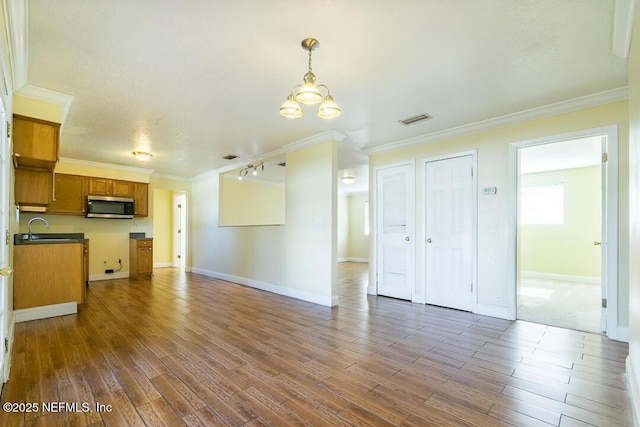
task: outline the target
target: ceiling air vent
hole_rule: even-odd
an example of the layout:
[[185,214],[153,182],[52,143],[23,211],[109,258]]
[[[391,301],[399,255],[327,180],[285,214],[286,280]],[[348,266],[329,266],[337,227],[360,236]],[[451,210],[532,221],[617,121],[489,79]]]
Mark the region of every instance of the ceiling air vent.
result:
[[236,155],[230,155],[232,154],[225,156],[224,155],[223,159],[230,160],[232,160],[238,158],[238,156]]
[[426,114],[421,114],[419,115],[414,116],[401,120],[399,120],[399,122],[405,125],[409,125],[426,120],[433,118],[430,115]]

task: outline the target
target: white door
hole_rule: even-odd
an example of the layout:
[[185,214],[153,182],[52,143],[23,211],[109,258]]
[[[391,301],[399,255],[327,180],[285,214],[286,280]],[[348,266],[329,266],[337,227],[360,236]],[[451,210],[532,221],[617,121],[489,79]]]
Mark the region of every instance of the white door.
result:
[[402,165],[376,169],[376,252],[377,294],[402,299],[411,300],[414,286],[413,239],[414,221],[413,209],[414,204],[413,193],[413,164]]
[[173,231],[174,229],[173,248],[173,266],[184,270],[186,263],[185,256],[186,244],[186,197],[184,193],[173,193],[173,202],[174,210],[173,214],[174,218]]
[[0,379],[0,383],[4,383],[8,378],[7,355],[4,351],[8,349],[5,344],[9,328],[8,319],[8,311],[11,304],[9,290],[11,270],[9,263],[9,188],[10,169],[9,162],[9,142],[7,137],[6,120],[6,113],[1,98],[0,101],[0,230],[2,234],[0,244]]
[[426,288],[426,303],[469,311],[473,310],[473,260],[472,256],[473,242],[473,210],[472,202],[473,164],[471,155],[441,160],[426,162],[425,204],[426,260],[425,266]]
[[607,135],[601,136],[601,151],[602,155],[601,172],[601,233],[599,242],[595,241],[594,244],[600,246],[601,250],[600,256],[601,258],[601,300],[604,304],[601,304],[600,330],[606,333],[608,316],[607,306],[608,296],[608,259],[608,220],[607,216],[608,212],[607,205],[608,201],[607,192],[607,178],[609,173],[607,165],[608,152],[607,141]]

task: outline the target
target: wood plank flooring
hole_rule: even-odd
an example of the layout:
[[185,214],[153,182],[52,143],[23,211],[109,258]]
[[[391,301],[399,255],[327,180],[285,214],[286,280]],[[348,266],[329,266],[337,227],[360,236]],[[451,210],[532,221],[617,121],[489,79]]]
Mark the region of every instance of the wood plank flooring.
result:
[[[0,413],[0,426],[188,425],[193,426],[564,426],[633,426],[624,373],[627,345],[596,335],[518,321],[513,322],[452,310],[366,295],[366,264],[344,263],[339,266],[341,305],[332,309],[173,269],[157,269],[152,279],[93,282],[77,315],[21,323],[16,326],[11,376],[2,393],[2,402],[36,403],[40,406],[36,412]],[[62,412],[59,407],[42,408],[48,402],[62,402]]]

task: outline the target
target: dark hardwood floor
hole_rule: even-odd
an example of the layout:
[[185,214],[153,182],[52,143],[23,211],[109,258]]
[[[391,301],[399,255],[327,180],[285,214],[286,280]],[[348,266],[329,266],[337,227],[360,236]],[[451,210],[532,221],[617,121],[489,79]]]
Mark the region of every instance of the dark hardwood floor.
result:
[[[624,373],[627,345],[602,336],[518,321],[512,322],[458,311],[365,295],[366,264],[343,263],[339,266],[341,306],[332,309],[172,269],[157,269],[152,279],[93,282],[79,314],[17,324],[16,328],[11,376],[2,393],[2,402],[39,404],[37,412],[0,413],[0,426],[110,425],[275,426],[305,425],[364,426],[633,426]],[[49,402],[62,402],[62,408]]]

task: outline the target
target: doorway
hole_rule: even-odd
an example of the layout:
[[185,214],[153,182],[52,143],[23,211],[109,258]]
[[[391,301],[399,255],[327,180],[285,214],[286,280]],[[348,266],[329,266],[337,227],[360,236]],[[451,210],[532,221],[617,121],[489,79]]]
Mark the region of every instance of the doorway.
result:
[[[608,196],[617,181],[611,179],[615,168],[615,131],[606,128],[520,144],[516,149],[516,318],[558,327],[596,333],[607,332],[607,317],[617,311],[617,277],[615,260],[617,243],[617,201]],[[607,299],[612,302],[607,309]]]

